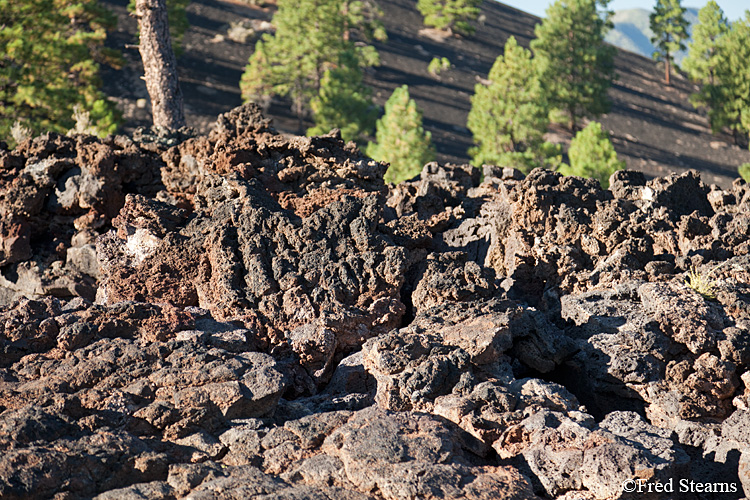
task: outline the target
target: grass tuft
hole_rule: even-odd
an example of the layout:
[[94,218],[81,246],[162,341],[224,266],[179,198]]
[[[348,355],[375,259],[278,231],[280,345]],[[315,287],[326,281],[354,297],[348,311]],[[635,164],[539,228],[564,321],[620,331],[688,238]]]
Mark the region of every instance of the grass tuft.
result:
[[708,277],[709,273],[705,275],[699,271],[698,271],[696,267],[692,267],[688,272],[685,284],[707,299],[716,299],[716,282]]

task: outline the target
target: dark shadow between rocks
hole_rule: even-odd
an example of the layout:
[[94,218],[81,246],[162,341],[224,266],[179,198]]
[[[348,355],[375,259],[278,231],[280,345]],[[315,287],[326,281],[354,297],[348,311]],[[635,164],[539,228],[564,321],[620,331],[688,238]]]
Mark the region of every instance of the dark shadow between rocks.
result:
[[[689,477],[675,478],[675,499],[682,500],[735,500],[744,498],[743,490],[738,473],[741,452],[736,449],[729,451],[723,463],[715,461],[715,452],[704,454],[704,449],[683,444],[682,447],[690,457]],[[711,484],[713,488],[725,490],[717,492],[697,492],[698,485]],[[737,491],[732,492],[732,483]],[[689,490],[684,492],[678,491],[681,489]]]
[[[548,373],[539,373],[529,376],[538,378],[561,385],[571,392],[595,419],[597,423],[601,422],[608,414],[614,411],[634,411],[646,419],[645,403],[637,392],[629,388],[621,381],[611,376],[594,381],[583,371],[565,362],[561,366]],[[613,392],[601,392],[601,384],[611,384]],[[601,353],[602,357],[609,359],[607,355]]]
[[416,312],[412,298],[412,294],[414,293],[418,279],[418,266],[413,266],[407,273],[406,279],[400,291],[400,299],[406,308],[401,320],[400,328],[408,327],[414,320],[416,316]]
[[614,356],[595,346],[591,339],[594,335],[606,335],[613,340],[624,332],[619,329],[627,323],[627,319],[621,316],[592,315],[587,322],[578,326],[568,324],[565,330],[567,335],[575,339],[579,344],[579,349],[573,353],[562,363],[549,373],[534,375],[539,378],[562,385],[572,392],[587,409],[590,414],[599,422],[608,414],[614,411],[634,411],[646,419],[646,404],[638,393],[627,386],[625,382],[609,373],[610,368],[622,372],[642,372],[641,377],[658,377],[663,368],[658,367],[659,362],[648,353],[625,349],[626,345],[619,346],[624,355],[620,357]]

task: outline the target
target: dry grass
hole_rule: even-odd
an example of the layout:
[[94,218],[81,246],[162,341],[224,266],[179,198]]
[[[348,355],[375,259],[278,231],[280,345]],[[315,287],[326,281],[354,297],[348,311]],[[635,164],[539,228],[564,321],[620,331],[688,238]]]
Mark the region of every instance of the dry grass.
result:
[[704,274],[699,271],[694,266],[688,272],[685,284],[707,299],[716,299],[716,282],[709,278],[711,272]]

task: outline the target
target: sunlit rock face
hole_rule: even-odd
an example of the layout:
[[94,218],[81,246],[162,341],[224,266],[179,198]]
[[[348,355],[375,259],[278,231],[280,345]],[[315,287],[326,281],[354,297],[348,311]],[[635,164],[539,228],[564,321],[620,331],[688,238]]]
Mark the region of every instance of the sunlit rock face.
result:
[[77,498],[578,499],[628,498],[623,484],[665,485],[684,477],[738,499],[750,485],[747,423],[750,418],[750,188],[740,181],[727,191],[703,184],[693,172],[648,181],[638,171],[615,172],[606,191],[597,182],[536,169],[527,176],[503,166],[485,167],[428,164],[416,178],[396,186],[383,184],[387,165],[374,162],[334,133],[314,138],[281,136],[250,104],[221,116],[209,136],[110,138],[41,136],[0,155],[0,498]]

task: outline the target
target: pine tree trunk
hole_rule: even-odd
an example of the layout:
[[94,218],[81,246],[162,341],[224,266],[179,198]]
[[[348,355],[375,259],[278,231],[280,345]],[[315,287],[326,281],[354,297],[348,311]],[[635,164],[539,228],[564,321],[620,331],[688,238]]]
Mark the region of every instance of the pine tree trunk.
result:
[[343,38],[345,42],[349,42],[351,36],[351,32],[348,20],[349,6],[348,2],[344,2],[342,6],[342,10],[341,15],[346,21],[346,28],[344,31]]
[[667,56],[665,59],[665,77],[666,85],[670,87],[670,68],[669,59]]
[[177,73],[177,64],[171,44],[167,15],[166,0],[136,0],[136,16],[139,20],[140,34],[139,48],[144,68],[146,86],[152,103],[152,114],[154,126],[170,130],[177,130],[185,125],[182,94],[180,88]]
[[570,130],[574,135],[577,127],[576,112],[575,106],[569,106],[568,110],[569,114],[569,123],[568,125]]

